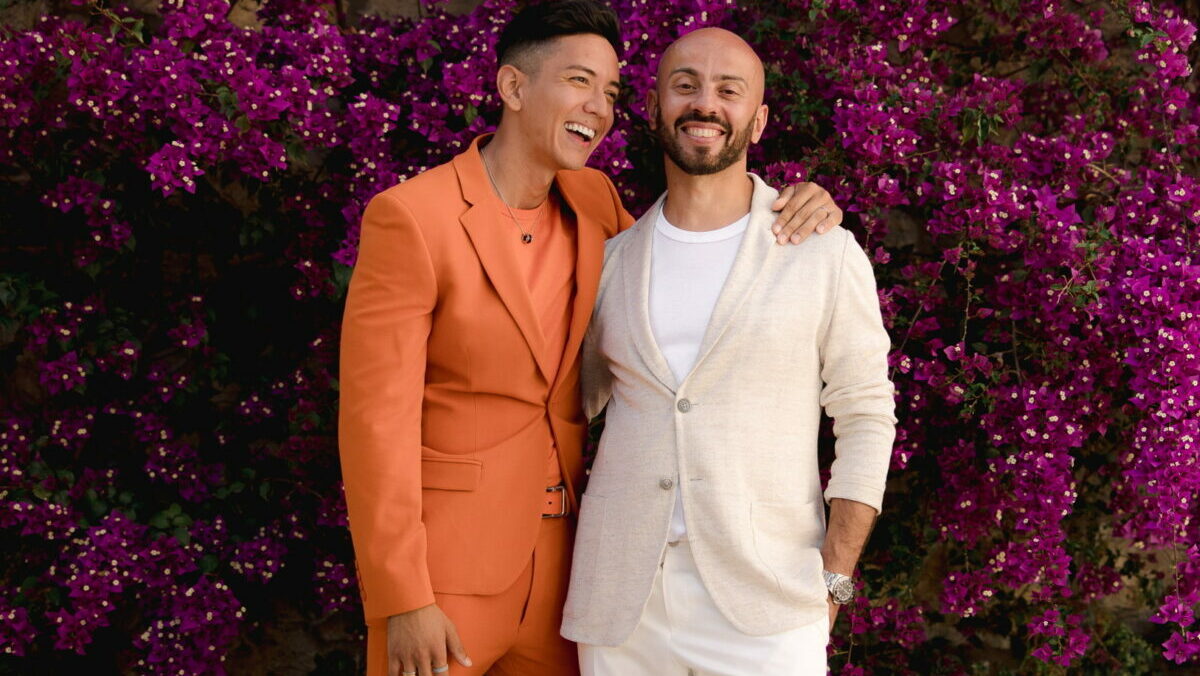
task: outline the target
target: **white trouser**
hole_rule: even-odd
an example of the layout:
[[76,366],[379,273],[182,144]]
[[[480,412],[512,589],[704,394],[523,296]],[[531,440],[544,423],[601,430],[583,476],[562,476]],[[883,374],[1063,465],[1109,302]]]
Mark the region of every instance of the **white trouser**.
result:
[[750,676],[824,676],[827,672],[828,617],[795,629],[767,636],[748,636],[734,627],[717,608],[703,583],[686,540],[668,547],[654,581],[650,597],[633,634],[620,646],[610,647],[578,644],[582,676]]

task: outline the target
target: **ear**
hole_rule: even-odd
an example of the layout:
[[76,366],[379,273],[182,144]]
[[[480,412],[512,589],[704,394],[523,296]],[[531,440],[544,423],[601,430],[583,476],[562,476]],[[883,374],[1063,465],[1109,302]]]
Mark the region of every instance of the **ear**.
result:
[[654,131],[657,131],[658,105],[658,95],[655,87],[652,87],[647,90],[645,102],[649,128]]
[[758,143],[765,129],[768,118],[768,106],[764,104],[759,107],[756,114],[751,139],[752,143]]
[[511,64],[505,64],[499,68],[496,78],[496,87],[505,109],[509,110],[518,111],[522,110],[524,87],[528,77],[524,73]]

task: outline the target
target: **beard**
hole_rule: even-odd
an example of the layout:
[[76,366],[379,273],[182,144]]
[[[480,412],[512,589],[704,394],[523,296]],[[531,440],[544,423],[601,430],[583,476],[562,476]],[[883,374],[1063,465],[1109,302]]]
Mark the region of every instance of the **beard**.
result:
[[[690,175],[708,175],[720,172],[732,165],[745,156],[753,131],[755,120],[751,119],[746,128],[736,135],[732,134],[732,125],[714,115],[706,116],[692,111],[676,119],[670,127],[664,121],[660,108],[656,113],[657,128],[655,135],[664,152],[681,170]],[[689,122],[697,122],[721,126],[727,140],[725,146],[715,153],[710,149],[705,147],[695,148],[691,155],[685,150],[679,138],[682,125]]]

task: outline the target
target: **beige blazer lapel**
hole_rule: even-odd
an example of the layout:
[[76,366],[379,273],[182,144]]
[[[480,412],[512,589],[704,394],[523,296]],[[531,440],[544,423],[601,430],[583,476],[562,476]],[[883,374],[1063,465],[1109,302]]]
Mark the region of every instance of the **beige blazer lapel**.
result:
[[773,216],[770,207],[778,195],[777,191],[769,187],[752,173],[748,175],[754,183],[750,212],[750,220],[732,267],[714,307],[692,371],[695,373],[729,327],[738,310],[757,282],[759,273],[767,256],[777,244],[770,227]]
[[666,387],[674,393],[679,387],[665,358],[660,351],[654,338],[650,322],[648,301],[651,273],[652,251],[656,221],[662,209],[666,194],[664,193],[633,227],[626,236],[635,238],[630,244],[628,253],[623,257],[623,279],[629,325],[631,329],[631,339],[651,373]]

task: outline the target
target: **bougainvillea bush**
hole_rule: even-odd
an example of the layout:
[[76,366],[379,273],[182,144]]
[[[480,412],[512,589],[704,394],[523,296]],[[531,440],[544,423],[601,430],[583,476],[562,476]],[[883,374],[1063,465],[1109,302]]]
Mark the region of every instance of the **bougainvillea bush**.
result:
[[[814,179],[832,191],[874,262],[890,335],[900,423],[885,511],[862,562],[863,595],[838,621],[830,660],[835,673],[1159,673],[1200,660],[1200,523],[1200,262],[1200,108],[1193,73],[1195,24],[1171,3],[1032,0],[792,1],[616,0],[626,46],[619,122],[592,162],[610,173],[635,212],[662,187],[660,161],[644,127],[642,97],[665,45],[702,24],[727,26],[746,36],[766,61],[772,122],[752,164],[775,184]],[[497,121],[492,46],[517,3],[489,0],[463,17],[428,8],[416,19],[346,18],[337,6],[297,0],[267,0],[252,21],[233,22],[223,0],[166,0],[148,16],[114,3],[75,1],[30,26],[0,28],[0,449],[0,643],[4,671],[117,669],[139,673],[224,673],[228,656],[253,649],[278,621],[281,601],[307,619],[362,629],[335,448],[337,327],[363,207],[371,194],[448,159]],[[314,668],[353,672],[353,659]]]

